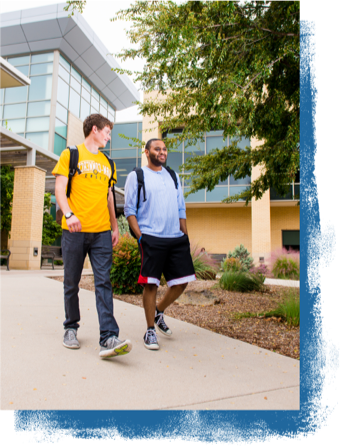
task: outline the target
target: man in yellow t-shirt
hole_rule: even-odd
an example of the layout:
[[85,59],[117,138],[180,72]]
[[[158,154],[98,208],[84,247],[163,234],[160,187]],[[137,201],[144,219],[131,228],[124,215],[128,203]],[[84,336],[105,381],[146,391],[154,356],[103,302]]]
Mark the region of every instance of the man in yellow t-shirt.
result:
[[78,171],[72,179],[70,197],[66,196],[69,172],[70,154],[69,148],[63,151],[57,164],[52,173],[56,176],[55,196],[59,206],[63,213],[62,222],[62,253],[64,265],[64,301],[65,307],[64,336],[63,345],[68,348],[81,348],[76,334],[79,327],[80,316],[78,290],[85,257],[89,254],[94,275],[96,302],[100,328],[100,358],[107,358],[128,353],[132,347],[130,340],[119,341],[119,328],[113,314],[113,303],[110,273],[112,262],[112,249],[118,242],[119,232],[114,208],[113,195],[109,183],[111,172],[110,163],[104,154],[99,151],[99,147],[105,147],[110,138],[113,123],[106,118],[99,114],[92,114],[86,118],[83,124],[83,129],[85,137],[84,143],[78,146],[79,157],[78,164]]

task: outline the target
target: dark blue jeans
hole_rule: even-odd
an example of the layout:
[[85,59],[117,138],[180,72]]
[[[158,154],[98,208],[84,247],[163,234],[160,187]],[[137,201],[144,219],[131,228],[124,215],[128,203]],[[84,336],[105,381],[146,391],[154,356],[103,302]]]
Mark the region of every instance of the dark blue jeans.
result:
[[98,233],[87,233],[79,232],[71,233],[67,230],[63,230],[62,239],[62,254],[64,265],[64,299],[66,320],[64,322],[64,327],[78,329],[80,318],[78,291],[84,262],[87,252],[89,256],[94,275],[96,303],[100,328],[100,345],[103,345],[108,338],[114,335],[118,337],[119,333],[119,328],[113,314],[113,306],[112,289],[110,279],[110,270],[112,263],[112,249],[111,232],[107,231]]

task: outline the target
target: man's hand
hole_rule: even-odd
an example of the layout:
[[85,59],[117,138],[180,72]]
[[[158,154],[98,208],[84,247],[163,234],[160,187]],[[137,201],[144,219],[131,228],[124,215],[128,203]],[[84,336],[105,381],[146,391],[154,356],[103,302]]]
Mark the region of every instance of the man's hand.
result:
[[112,245],[113,249],[118,243],[119,237],[119,231],[118,226],[114,231],[113,230],[111,234],[112,236]]
[[82,227],[80,222],[78,218],[74,215],[73,214],[70,218],[66,219],[66,223],[68,227],[70,232],[81,232]]

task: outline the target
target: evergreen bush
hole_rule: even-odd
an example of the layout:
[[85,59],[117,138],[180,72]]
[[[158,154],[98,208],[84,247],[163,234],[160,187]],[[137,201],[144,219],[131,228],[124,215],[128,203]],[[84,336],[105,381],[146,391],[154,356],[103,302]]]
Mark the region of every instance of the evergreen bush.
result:
[[118,225],[119,233],[121,236],[125,234],[125,233],[129,233],[129,225],[127,220],[125,216],[123,215],[121,215],[117,220]]
[[112,285],[113,293],[121,295],[122,294],[137,294],[142,293],[143,287],[137,283],[141,268],[141,260],[139,252],[137,240],[132,237],[126,232],[124,235],[120,237],[118,243],[113,250],[112,261],[112,265],[110,273],[110,278]]
[[250,252],[245,248],[243,244],[240,244],[242,245],[236,247],[233,252],[229,251],[228,256],[228,258],[235,258],[239,260],[242,266],[242,270],[245,272],[251,270],[249,269],[253,267],[253,259],[250,255]]
[[62,227],[54,220],[53,216],[49,212],[52,205],[51,200],[51,193],[45,193],[44,198],[44,210],[43,217],[42,240],[42,245],[50,246],[54,243],[56,239],[62,235]]

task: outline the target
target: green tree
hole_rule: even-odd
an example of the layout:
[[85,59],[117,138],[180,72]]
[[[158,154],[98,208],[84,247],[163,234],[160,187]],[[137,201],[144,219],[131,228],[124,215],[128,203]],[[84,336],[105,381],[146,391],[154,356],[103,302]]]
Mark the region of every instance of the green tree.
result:
[[42,245],[46,245],[50,246],[58,237],[62,235],[62,229],[60,225],[54,220],[52,215],[49,212],[52,205],[51,200],[51,193],[45,193],[44,198],[44,209],[43,220],[42,241]]
[[10,234],[11,227],[12,213],[13,189],[14,185],[14,170],[9,165],[1,166],[0,173],[1,202],[1,231],[4,231]]
[[[251,183],[250,189],[223,201],[235,201],[242,198],[248,203],[252,197],[259,199],[268,188],[275,188],[280,195],[286,192],[285,184],[294,181],[299,168],[299,50],[299,1],[248,1],[244,2],[190,1],[178,4],[171,1],[138,1],[127,9],[119,11],[116,18],[132,22],[132,28],[127,32],[131,43],[138,47],[124,50],[118,55],[123,61],[127,59],[143,58],[145,63],[142,71],[133,73],[126,70],[116,69],[120,73],[134,74],[135,80],[140,82],[144,91],[159,90],[158,98],[139,103],[141,115],[155,116],[155,125],[159,123],[163,131],[184,126],[183,132],[166,141],[169,148],[177,147],[178,143],[186,140],[188,145],[196,144],[204,133],[216,129],[222,129],[225,138],[229,135],[240,137],[255,138],[260,142],[255,151],[248,147],[243,150],[237,146],[237,141],[205,156],[193,156],[184,165],[185,172],[189,172],[190,194],[206,187],[210,191],[231,174],[237,179],[250,175],[254,166],[262,166],[261,175]],[[79,2],[69,1],[70,6],[79,8]]]

